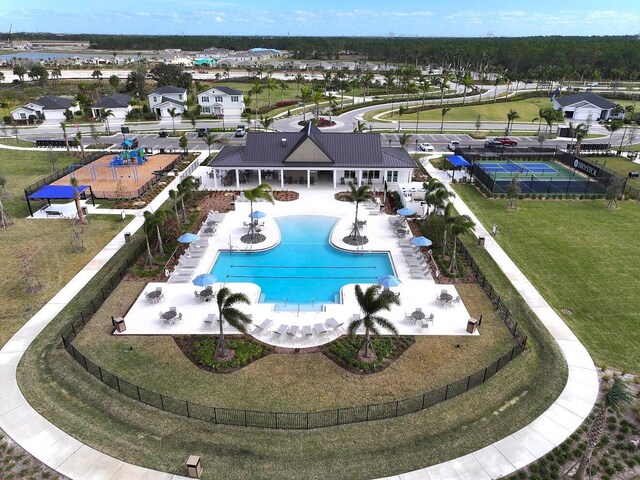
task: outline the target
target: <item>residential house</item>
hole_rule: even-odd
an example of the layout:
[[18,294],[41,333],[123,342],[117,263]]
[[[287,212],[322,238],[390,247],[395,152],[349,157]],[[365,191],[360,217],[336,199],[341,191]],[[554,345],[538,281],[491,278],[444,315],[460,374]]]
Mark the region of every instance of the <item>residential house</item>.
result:
[[183,115],[186,110],[187,90],[183,88],[170,86],[165,86],[157,89],[148,95],[150,110],[159,118],[166,117],[170,117],[169,111],[174,108],[177,115]]
[[93,118],[99,118],[102,110],[110,110],[113,114],[113,119],[120,120],[124,120],[133,107],[130,104],[132,97],[128,95],[118,93],[114,93],[109,95],[104,96],[94,103],[91,108]]
[[240,117],[245,108],[243,96],[243,92],[229,87],[217,86],[198,94],[198,103],[201,108],[201,113],[206,115],[209,114],[228,117]]
[[581,122],[590,120],[594,121],[603,120],[620,119],[624,117],[624,109],[620,112],[616,111],[616,104],[600,96],[590,92],[581,92],[579,93],[563,96],[555,97],[553,101],[553,108],[556,110],[562,110],[564,117],[573,121]]
[[259,184],[266,180],[284,189],[286,184],[301,184],[311,189],[315,184],[344,189],[346,184],[351,181],[359,185],[367,183],[380,190],[386,185],[391,189],[397,189],[398,184],[410,183],[415,163],[403,147],[382,147],[380,134],[372,133],[325,133],[310,123],[298,132],[251,132],[247,134],[245,146],[226,146],[208,164],[212,169],[215,188],[226,186],[240,188],[240,183]]
[[22,122],[28,122],[29,120],[40,119],[53,122],[60,122],[66,120],[65,111],[70,110],[75,103],[73,99],[55,96],[43,96],[36,100],[16,109],[11,111],[11,115],[14,120]]

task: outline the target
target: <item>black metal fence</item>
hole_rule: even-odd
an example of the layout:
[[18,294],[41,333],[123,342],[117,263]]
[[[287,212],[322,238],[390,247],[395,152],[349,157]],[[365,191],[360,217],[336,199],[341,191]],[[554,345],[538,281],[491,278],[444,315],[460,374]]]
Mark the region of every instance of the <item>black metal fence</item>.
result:
[[[470,253],[462,245],[461,254],[470,265],[480,284],[499,313],[516,342],[514,346],[486,367],[451,383],[412,397],[381,403],[311,412],[274,412],[209,406],[178,399],[155,392],[122,379],[106,370],[88,358],[72,345],[72,341],[97,311],[126,274],[126,270],[118,269],[110,279],[105,282],[99,293],[90,300],[80,313],[78,318],[70,323],[62,334],[63,347],[86,371],[105,384],[130,398],[164,411],[217,424],[276,429],[313,429],[397,417],[420,411],[457,396],[487,381],[526,349],[527,338],[511,315],[507,307],[474,261]],[[141,244],[121,265],[131,265],[145,250]]]

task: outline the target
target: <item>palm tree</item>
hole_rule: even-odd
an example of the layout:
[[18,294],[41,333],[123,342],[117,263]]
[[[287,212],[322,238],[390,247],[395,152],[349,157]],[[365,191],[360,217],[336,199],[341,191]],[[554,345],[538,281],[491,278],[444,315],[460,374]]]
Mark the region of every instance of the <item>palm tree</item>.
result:
[[453,203],[449,202],[445,207],[443,211],[443,230],[442,253],[442,257],[444,258],[446,254],[447,233],[455,219]]
[[434,207],[432,213],[436,213],[438,209],[443,207],[447,199],[453,196],[453,194],[447,190],[444,184],[435,178],[431,178],[428,182],[424,182],[423,186],[425,190],[425,203],[427,206],[427,212],[425,216],[425,220],[430,215],[430,207]]
[[448,271],[451,273],[459,271],[458,270],[456,254],[458,237],[464,234],[469,234],[475,226],[475,224],[468,215],[458,215],[453,221],[451,225],[451,232],[454,240],[452,258]]
[[496,77],[494,80],[493,84],[495,88],[494,91],[494,95],[493,100],[495,103],[496,99],[498,88],[497,88],[502,81],[502,77],[500,76],[496,76]]
[[623,122],[620,120],[612,120],[609,125],[605,125],[605,127],[610,133],[609,141],[609,145],[611,145],[611,141],[613,133],[623,127]]
[[312,92],[311,102],[312,101],[315,105],[315,117],[317,121],[319,114],[319,105],[320,103],[323,99],[323,95],[322,91],[318,90],[316,90]]
[[514,210],[516,207],[515,203],[521,191],[519,181],[519,177],[518,173],[512,177],[507,189],[506,193],[506,197],[508,200],[507,205],[507,209]]
[[85,158],[85,153],[84,146],[82,142],[82,135],[80,131],[79,130],[76,134],[76,137],[77,141],[82,153],[82,157]]
[[573,478],[580,480],[584,479],[589,462],[594,451],[602,439],[606,420],[606,416],[609,409],[619,413],[624,404],[632,403],[634,399],[627,385],[621,378],[616,376],[611,387],[605,393],[603,397],[603,403],[598,412],[588,433],[587,444],[577,470]]
[[520,118],[520,116],[516,110],[512,109],[510,109],[510,110],[507,114],[507,119],[508,121],[506,131],[506,135],[508,135],[513,124],[513,120]]
[[160,255],[164,255],[164,245],[162,239],[160,230],[160,226],[165,223],[166,217],[166,212],[163,210],[159,210],[154,213],[145,210],[144,215],[146,227],[150,232],[155,229],[157,238],[157,245],[156,250]]
[[271,92],[276,89],[278,88],[278,84],[275,79],[274,79],[270,76],[269,76],[265,79],[264,84],[264,88],[266,88],[268,92],[268,98],[269,106],[270,108],[272,104],[271,101]]
[[464,88],[463,105],[465,104],[467,92],[467,89],[472,89],[474,85],[473,79],[472,78],[469,72],[467,72],[461,80],[461,82]]
[[538,113],[538,117],[536,117],[532,120],[532,124],[533,123],[537,121],[538,123],[538,128],[536,133],[539,133],[541,129],[541,123],[544,118],[545,112],[545,108],[540,108]]
[[172,108],[167,110],[172,120],[173,132],[174,136],[176,134],[175,123],[175,118],[177,114],[176,109],[175,107]]
[[110,109],[102,109],[100,113],[100,120],[101,120],[105,122],[105,126],[108,134],[111,134],[109,120],[107,120],[111,117],[114,117],[114,112]]
[[93,71],[91,76],[97,80],[98,80],[99,83],[101,83],[103,75],[101,71],[102,70],[97,69]]
[[204,138],[204,143],[207,145],[208,149],[208,155],[210,158],[211,154],[211,147],[215,142],[216,141],[216,137],[213,133],[209,132]]
[[300,97],[303,104],[303,121],[306,121],[306,103],[310,101],[312,97],[312,92],[311,88],[307,87],[302,87],[300,91]]
[[63,137],[65,141],[65,146],[67,151],[67,155],[70,155],[70,148],[67,134],[66,129],[66,124],[63,122],[61,122],[60,125],[63,133]]
[[425,102],[426,96],[429,92],[432,86],[428,79],[424,78],[422,78],[419,83],[418,87],[422,94],[422,107],[426,106],[425,105]]
[[174,202],[174,208],[176,217],[178,217],[178,207],[179,195],[177,190],[172,189],[168,192],[170,197]]
[[71,184],[74,190],[74,201],[77,213],[79,223],[86,224],[87,222],[86,218],[82,209],[81,202],[80,193],[78,189],[79,184],[77,178],[71,178]]
[[574,136],[576,143],[574,149],[576,156],[580,153],[581,144],[584,139],[587,136],[589,128],[586,123],[579,123],[575,128],[574,132]]
[[443,129],[444,119],[446,115],[451,109],[451,107],[442,107],[441,112],[441,122],[440,133],[443,133]]
[[262,117],[261,115],[260,119],[260,123],[261,122],[266,132],[272,123],[273,125],[274,119],[273,117]]
[[394,293],[388,290],[380,292],[381,285],[370,285],[364,293],[360,285],[355,285],[355,294],[360,308],[364,316],[361,318],[352,320],[348,327],[348,333],[352,338],[360,327],[365,327],[365,332],[363,345],[364,349],[363,356],[366,358],[375,357],[375,352],[371,340],[371,334],[380,335],[378,327],[382,327],[396,335],[399,333],[393,323],[378,314],[383,310],[390,311],[392,304],[400,305],[399,297]]
[[186,209],[184,204],[184,200],[189,198],[191,193],[195,187],[195,182],[193,177],[189,176],[182,181],[177,187],[178,195],[180,199],[182,208],[183,222],[187,222],[186,213]]
[[444,98],[445,92],[449,87],[449,83],[453,78],[453,76],[451,72],[444,72],[442,77],[439,81],[439,87],[441,91],[440,107],[441,105],[442,107]]
[[278,84],[279,87],[281,91],[281,101],[284,101],[284,92],[289,89],[289,88],[288,84],[284,81],[280,81]]
[[224,321],[226,321],[233,327],[242,333],[246,333],[246,326],[252,322],[251,318],[241,311],[237,309],[235,305],[239,303],[250,305],[250,299],[243,293],[232,293],[227,287],[223,287],[218,292],[216,296],[216,302],[218,307],[219,319],[219,335],[218,344],[214,354],[214,360],[217,359],[223,360],[228,359],[229,355],[226,345],[223,328]]
[[294,78],[294,80],[296,84],[296,94],[299,95],[300,95],[300,85],[305,82],[305,78],[302,74],[298,73]]
[[417,85],[416,84],[412,82],[408,82],[406,85],[404,90],[407,95],[406,104],[407,108],[409,105],[409,97],[418,93],[419,90]]
[[404,132],[399,138],[399,142],[402,147],[405,148],[409,142],[409,139],[410,141],[412,135],[410,133],[406,132]]
[[248,234],[249,234],[252,241],[255,239],[255,224],[253,220],[253,203],[258,200],[262,199],[274,204],[274,200],[271,192],[273,190],[270,184],[266,183],[263,183],[252,189],[248,189],[243,192],[245,197],[250,203],[250,226]]
[[351,181],[348,184],[350,191],[347,193],[346,200],[356,205],[354,226],[350,234],[353,241],[357,242],[360,238],[358,223],[358,216],[359,204],[366,201],[371,201],[375,199],[371,186],[364,184],[358,187]]

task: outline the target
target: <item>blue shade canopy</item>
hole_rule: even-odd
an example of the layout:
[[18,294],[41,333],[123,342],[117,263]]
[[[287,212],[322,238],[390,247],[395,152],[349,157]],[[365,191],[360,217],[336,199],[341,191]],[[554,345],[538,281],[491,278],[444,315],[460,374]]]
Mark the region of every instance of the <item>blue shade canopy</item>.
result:
[[472,166],[470,165],[472,164],[465,160],[462,156],[455,155],[451,156],[447,156],[446,158],[449,163],[453,166],[455,167],[460,166]]
[[411,243],[414,245],[422,247],[428,247],[432,245],[432,241],[423,236],[418,236],[420,237],[415,237],[411,239]]
[[377,283],[387,288],[392,287],[398,286],[401,282],[396,276],[392,275],[385,275],[377,278]]
[[205,287],[211,285],[217,281],[217,277],[212,274],[208,273],[209,274],[203,274],[196,276],[192,282],[192,283],[197,286]]
[[267,216],[267,214],[261,211],[255,211],[249,215],[250,218],[257,219],[263,218]]
[[190,243],[195,241],[198,240],[198,236],[192,233],[186,233],[182,235],[177,239],[180,243]]
[[[74,199],[74,187],[70,185],[44,185],[42,188],[28,196],[29,199]],[[80,194],[90,187],[90,186],[78,186],[77,188]]]
[[397,209],[397,213],[404,216],[410,216],[415,214],[416,212],[413,210],[407,207],[404,207],[398,210]]

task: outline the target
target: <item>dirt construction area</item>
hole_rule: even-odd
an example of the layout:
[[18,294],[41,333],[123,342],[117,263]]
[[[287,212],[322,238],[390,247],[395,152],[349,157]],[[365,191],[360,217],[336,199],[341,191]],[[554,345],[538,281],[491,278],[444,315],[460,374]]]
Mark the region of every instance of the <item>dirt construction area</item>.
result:
[[[112,159],[118,155],[114,153],[100,158],[89,164],[72,171],[73,175],[78,181],[79,185],[90,185],[95,196],[99,198],[114,198],[118,196],[129,196],[154,177],[153,172],[164,169],[179,156],[175,154],[162,154],[147,156],[147,160],[140,165],[136,162],[129,165],[121,165],[111,166]],[[53,183],[55,185],[69,185],[71,180],[69,174]]]

